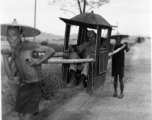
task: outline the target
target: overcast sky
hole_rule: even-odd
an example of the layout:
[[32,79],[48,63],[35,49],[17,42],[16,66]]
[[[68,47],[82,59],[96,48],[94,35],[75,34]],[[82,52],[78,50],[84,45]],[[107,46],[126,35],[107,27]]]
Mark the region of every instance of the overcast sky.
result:
[[[110,0],[110,3],[104,5],[98,9],[94,9],[94,13],[99,14],[103,17],[112,25],[117,25],[117,21],[118,23],[118,31],[121,33],[132,35],[151,35],[151,5],[150,0]],[[47,33],[51,33],[59,35],[64,35],[65,27],[65,23],[60,20],[59,17],[70,18],[74,17],[75,15],[71,13],[62,11],[59,7],[55,6],[51,6],[47,4],[49,0],[37,0],[37,4],[36,23],[36,27],[42,31]],[[1,11],[0,9],[1,18],[0,23],[10,23],[12,22],[14,18],[17,19],[18,23],[30,26],[34,26],[34,4],[35,0],[1,0]],[[80,12],[75,9],[71,10],[77,14]],[[117,30],[113,30],[112,34],[116,34]]]

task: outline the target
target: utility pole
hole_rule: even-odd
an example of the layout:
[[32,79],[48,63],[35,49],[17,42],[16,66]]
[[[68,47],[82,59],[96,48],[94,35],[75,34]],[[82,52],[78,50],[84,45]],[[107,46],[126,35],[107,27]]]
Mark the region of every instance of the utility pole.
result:
[[[35,4],[34,11],[34,28],[36,28],[36,0],[35,0]],[[35,41],[35,35],[34,37],[34,43]]]

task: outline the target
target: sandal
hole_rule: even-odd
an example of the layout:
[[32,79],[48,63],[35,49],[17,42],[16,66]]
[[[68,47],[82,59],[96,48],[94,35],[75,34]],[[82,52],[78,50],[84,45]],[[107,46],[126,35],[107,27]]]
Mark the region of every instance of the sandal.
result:
[[117,97],[118,96],[116,92],[113,94],[113,97]]

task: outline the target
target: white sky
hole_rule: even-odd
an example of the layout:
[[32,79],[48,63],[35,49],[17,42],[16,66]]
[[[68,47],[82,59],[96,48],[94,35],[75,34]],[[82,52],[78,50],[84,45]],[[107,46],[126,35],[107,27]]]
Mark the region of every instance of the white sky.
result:
[[[104,5],[98,9],[94,9],[94,13],[99,14],[103,17],[112,25],[117,25],[117,21],[119,26],[118,31],[121,33],[132,35],[151,35],[151,4],[150,0],[110,0],[110,3]],[[75,15],[68,12],[65,13],[64,11],[60,10],[60,8],[56,6],[49,6],[48,4],[48,0],[37,0],[36,28],[37,28],[44,32],[48,33],[52,33],[58,35],[64,35],[65,31],[65,23],[59,19],[59,17],[70,18],[74,17]],[[34,4],[35,0],[1,0],[1,5],[0,14],[1,19],[0,23],[10,23],[12,22],[15,17],[20,25],[21,24],[22,24],[30,26],[34,26]],[[80,13],[74,9],[72,11],[76,13],[76,15]],[[117,30],[113,30],[112,34],[115,34]]]

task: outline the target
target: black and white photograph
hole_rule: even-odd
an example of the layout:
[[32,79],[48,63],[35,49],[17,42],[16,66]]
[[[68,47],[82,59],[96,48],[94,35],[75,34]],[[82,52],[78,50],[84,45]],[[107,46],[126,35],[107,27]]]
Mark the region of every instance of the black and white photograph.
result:
[[151,19],[151,0],[0,0],[0,34],[1,40],[0,44],[1,50],[1,65],[0,87],[1,91],[0,96],[0,120],[152,120],[152,94],[151,71]]

